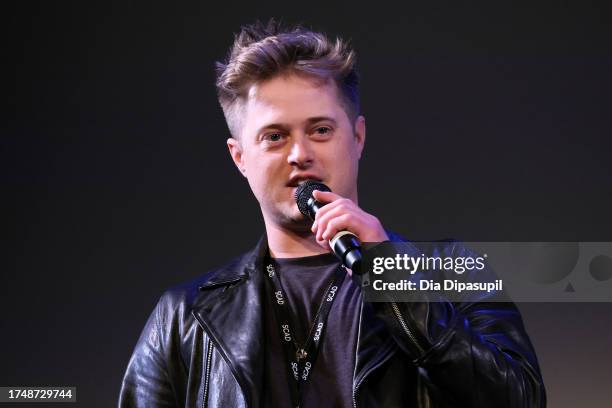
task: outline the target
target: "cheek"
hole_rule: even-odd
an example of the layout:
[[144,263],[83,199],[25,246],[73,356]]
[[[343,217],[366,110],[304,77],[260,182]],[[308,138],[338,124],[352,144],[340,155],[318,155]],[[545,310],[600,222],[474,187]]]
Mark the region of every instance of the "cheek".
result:
[[349,144],[343,144],[330,149],[333,153],[323,156],[320,162],[331,181],[331,187],[333,191],[341,195],[346,196],[352,192],[357,176],[358,162],[358,158],[353,146]]
[[275,190],[274,186],[280,185],[280,180],[283,176],[283,168],[279,158],[260,155],[250,155],[247,159],[247,170],[249,183],[252,189],[257,196],[260,197],[272,196]]
[[319,156],[319,162],[328,172],[331,177],[339,175],[346,176],[352,173],[356,159],[354,156],[354,150],[352,150],[352,146],[345,144],[335,144],[321,152]]

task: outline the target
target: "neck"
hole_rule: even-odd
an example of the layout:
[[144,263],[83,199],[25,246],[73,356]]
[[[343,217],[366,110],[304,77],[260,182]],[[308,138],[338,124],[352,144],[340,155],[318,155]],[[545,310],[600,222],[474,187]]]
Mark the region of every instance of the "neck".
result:
[[292,258],[309,256],[327,253],[331,252],[322,247],[316,242],[315,235],[308,229],[304,231],[299,231],[291,230],[285,227],[266,221],[266,231],[270,255],[274,258]]

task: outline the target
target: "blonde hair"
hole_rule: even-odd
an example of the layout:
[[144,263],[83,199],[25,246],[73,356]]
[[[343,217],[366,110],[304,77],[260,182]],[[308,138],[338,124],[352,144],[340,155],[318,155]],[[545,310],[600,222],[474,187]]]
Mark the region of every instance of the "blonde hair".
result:
[[269,79],[277,75],[291,73],[308,75],[324,82],[330,79],[336,84],[344,110],[353,124],[360,112],[359,91],[359,80],[356,68],[356,55],[345,40],[336,37],[335,42],[330,41],[326,35],[296,26],[290,29],[284,29],[272,18],[265,26],[260,22],[240,27],[241,31],[235,36],[234,42],[225,61],[216,63],[216,84],[218,99],[223,111],[230,132],[235,139],[239,136],[241,128],[240,120],[249,89],[252,85]]

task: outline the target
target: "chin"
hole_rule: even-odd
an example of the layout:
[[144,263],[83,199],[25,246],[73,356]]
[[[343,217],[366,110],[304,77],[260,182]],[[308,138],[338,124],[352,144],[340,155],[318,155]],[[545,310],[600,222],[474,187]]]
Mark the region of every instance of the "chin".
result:
[[283,211],[280,217],[280,224],[286,228],[291,230],[298,231],[310,231],[311,225],[312,227],[312,222],[309,218],[305,216],[295,207],[287,211]]

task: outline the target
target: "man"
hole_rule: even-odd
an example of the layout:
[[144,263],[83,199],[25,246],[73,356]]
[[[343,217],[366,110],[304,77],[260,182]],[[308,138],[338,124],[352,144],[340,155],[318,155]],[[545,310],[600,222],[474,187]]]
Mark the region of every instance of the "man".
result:
[[[232,137],[226,141],[231,157],[258,200],[267,231],[254,250],[188,284],[171,289],[163,295],[143,331],[125,374],[119,400],[119,406],[326,407],[532,407],[545,405],[544,389],[536,358],[515,306],[507,303],[454,304],[449,302],[365,303],[357,278],[331,254],[328,242],[338,231],[351,230],[361,241],[380,242],[393,239],[376,217],[359,208],[357,188],[358,164],[363,151],[366,134],[365,119],[360,114],[355,55],[341,39],[331,43],[324,35],[300,28],[284,31],[273,21],[265,27],[259,24],[242,28],[225,63],[218,64],[217,92]],[[312,223],[300,213],[293,197],[299,183],[311,179],[325,183],[333,192],[314,191],[315,200],[325,203]]]

